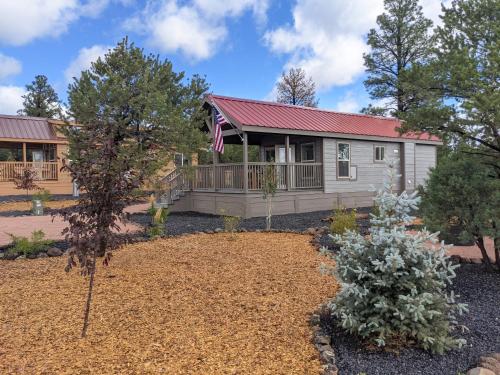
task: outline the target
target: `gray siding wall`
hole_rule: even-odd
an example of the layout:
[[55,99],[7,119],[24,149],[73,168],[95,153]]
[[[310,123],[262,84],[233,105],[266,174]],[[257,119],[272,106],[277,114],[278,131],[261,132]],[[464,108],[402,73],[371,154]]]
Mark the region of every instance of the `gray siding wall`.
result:
[[408,191],[412,191],[416,188],[415,179],[415,150],[416,146],[415,143],[403,143],[403,170],[404,184],[403,189]]
[[436,165],[436,151],[437,153],[436,146],[432,145],[425,145],[417,144],[415,148],[415,179],[416,185],[424,185],[430,171],[430,168],[434,168]]
[[[186,211],[192,211],[211,214],[220,215],[222,210],[229,215],[237,215],[246,218],[264,216],[266,215],[266,204],[261,194],[257,193],[244,194],[240,193],[206,192],[196,191],[198,192],[186,192],[186,194],[169,207],[169,211],[173,212]],[[373,205],[373,193],[369,192],[325,193],[322,191],[295,191],[291,192],[281,191],[276,193],[273,199],[273,215],[319,211],[328,211],[334,208],[341,207],[351,208],[358,207],[369,207]]]
[[[326,193],[369,192],[371,184],[379,189],[383,181],[385,166],[384,162],[375,162],[374,157],[374,146],[384,146],[386,158],[400,158],[400,143],[381,142],[350,140],[343,140],[324,138],[323,143],[324,176],[325,192]],[[349,143],[351,146],[351,166],[357,166],[357,177],[355,180],[337,179],[337,142],[344,143]],[[396,189],[400,191],[401,187],[400,179],[396,180]]]

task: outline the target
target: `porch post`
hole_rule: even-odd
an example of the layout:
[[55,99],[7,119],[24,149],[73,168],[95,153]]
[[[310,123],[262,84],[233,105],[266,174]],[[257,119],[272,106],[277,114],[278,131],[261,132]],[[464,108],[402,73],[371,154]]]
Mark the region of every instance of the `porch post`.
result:
[[213,157],[212,178],[212,190],[215,191],[216,189],[216,182],[217,180],[216,175],[217,169],[217,165],[219,161],[219,153],[215,150],[214,145],[215,147],[215,132],[214,125],[215,123],[214,118],[214,114],[213,112],[211,116],[212,126],[212,131],[211,131],[213,146]]
[[286,165],[285,169],[286,173],[286,189],[290,191],[291,186],[290,181],[290,164],[289,166],[290,160],[290,152],[289,135],[285,135],[285,157]]
[[248,193],[248,136],[247,132],[243,132],[243,188],[245,193]]
[[26,143],[23,143],[22,153],[23,159],[23,163],[26,164],[27,160]]

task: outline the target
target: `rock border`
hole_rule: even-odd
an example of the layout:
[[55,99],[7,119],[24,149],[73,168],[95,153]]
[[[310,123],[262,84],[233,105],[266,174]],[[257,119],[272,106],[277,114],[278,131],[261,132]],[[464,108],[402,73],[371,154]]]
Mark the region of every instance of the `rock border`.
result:
[[331,314],[330,310],[324,303],[310,316],[310,323],[312,327],[313,334],[312,341],[319,352],[319,355],[323,370],[323,375],[338,375],[339,370],[336,365],[335,354],[331,341],[331,336],[323,330],[321,322],[328,316]]

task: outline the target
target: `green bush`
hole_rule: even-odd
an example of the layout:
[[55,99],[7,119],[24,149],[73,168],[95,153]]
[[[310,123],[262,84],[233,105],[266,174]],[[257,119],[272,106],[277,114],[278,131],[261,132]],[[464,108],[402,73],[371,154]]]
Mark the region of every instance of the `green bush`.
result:
[[[225,209],[221,209],[219,212],[222,217],[223,221],[224,227],[225,232],[232,233],[236,232],[241,222],[241,217],[239,216],[226,215],[226,213]],[[236,237],[232,236],[232,240]]]
[[30,239],[26,237],[9,234],[12,240],[11,245],[8,250],[8,254],[22,254],[26,256],[26,257],[35,256],[41,252],[45,252],[55,241],[45,239],[45,233],[41,230],[37,230],[32,232]]
[[148,210],[148,213],[151,217],[151,223],[148,229],[148,235],[152,237],[161,236],[165,235],[165,223],[167,219],[168,215],[168,210],[161,207],[158,208],[154,207],[154,203],[150,203],[152,204]]
[[[469,150],[451,152],[445,157],[441,158],[439,164],[432,170],[422,195],[422,202],[421,209],[424,222],[431,231],[439,231],[443,240],[456,244],[466,244],[474,241],[480,250],[486,267],[492,268],[484,240],[488,236],[494,239],[497,244],[500,239],[500,180],[494,166],[487,164],[475,155],[468,154]],[[498,267],[500,267],[500,251],[498,257]]]
[[51,200],[52,197],[51,196],[50,192],[46,189],[41,189],[32,195],[33,200],[39,200],[43,202],[41,203],[45,203]]
[[324,266],[322,270],[334,275],[341,284],[341,289],[329,304],[336,323],[342,329],[363,339],[367,343],[398,350],[400,346],[416,344],[424,349],[439,353],[463,345],[465,341],[454,337],[452,333],[456,326],[456,315],[466,311],[466,306],[455,302],[453,293],[448,289],[455,275],[454,269],[459,265],[454,265],[446,254],[446,248],[442,245],[434,251],[429,251],[427,243],[432,242],[436,243],[437,235],[425,231],[414,233],[409,233],[406,226],[415,219],[409,214],[418,207],[419,199],[414,192],[411,196],[404,192],[399,196],[392,191],[397,177],[395,162],[388,162],[388,170],[383,189],[379,191],[375,199],[380,214],[371,218],[370,238],[366,238],[353,231],[348,231],[343,235],[331,236],[340,247],[339,255],[333,256],[336,262],[335,269]]
[[342,235],[345,231],[349,230],[356,231],[358,227],[356,221],[356,209],[351,210],[349,211],[345,208],[338,208],[334,210],[333,216],[333,220],[330,226],[330,230],[332,234],[337,235]]

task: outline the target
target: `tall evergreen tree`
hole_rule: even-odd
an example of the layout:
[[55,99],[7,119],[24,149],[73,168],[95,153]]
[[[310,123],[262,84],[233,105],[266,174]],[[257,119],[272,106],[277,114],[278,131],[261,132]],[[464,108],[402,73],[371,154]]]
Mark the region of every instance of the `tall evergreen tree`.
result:
[[110,259],[110,251],[120,243],[121,238],[117,236],[118,224],[126,219],[124,209],[133,199],[133,190],[141,186],[147,177],[154,174],[165,164],[165,159],[175,151],[188,153],[198,149],[205,140],[197,126],[203,116],[202,107],[203,96],[209,87],[204,79],[196,76],[185,84],[184,73],[174,73],[171,62],[161,60],[156,56],[144,55],[143,51],[125,39],[103,57],[93,62],[91,68],[85,71],[69,87],[68,93],[70,114],[81,127],[68,127],[66,131],[71,147],[71,163],[64,166],[74,180],[86,194],[80,198],[78,205],[75,210],[66,210],[63,215],[70,225],[65,231],[72,248],[69,254],[67,270],[79,264],[84,274],[90,276],[82,336],[86,335],[97,257],[104,256],[105,265]]
[[424,131],[444,137],[452,137],[476,148],[475,153],[483,155],[485,163],[495,166],[500,177],[500,53],[500,2],[496,0],[454,0],[448,9],[443,7],[443,25],[437,28],[438,41],[435,60],[428,64],[414,67],[413,90],[425,100],[425,105],[414,108],[403,116],[404,122],[403,130]]
[[291,68],[287,73],[283,72],[280,80],[277,84],[277,102],[281,103],[313,107],[317,107],[318,101],[316,98],[315,84],[311,77],[307,77],[306,72],[300,68]]
[[57,94],[53,88],[48,82],[46,75],[37,75],[31,84],[27,84],[26,87],[27,93],[21,97],[23,98],[23,109],[18,110],[18,114],[28,116],[50,118],[62,118],[62,111],[59,99]]
[[416,99],[405,88],[406,73],[413,63],[424,61],[430,57],[434,42],[434,38],[429,32],[433,22],[423,16],[422,9],[417,0],[384,0],[385,12],[377,17],[378,29],[370,29],[367,42],[371,48],[371,52],[364,55],[365,64],[368,77],[364,83],[372,99],[387,103],[381,107],[367,107],[362,112],[380,115],[389,113],[398,116],[399,113],[406,112]]

